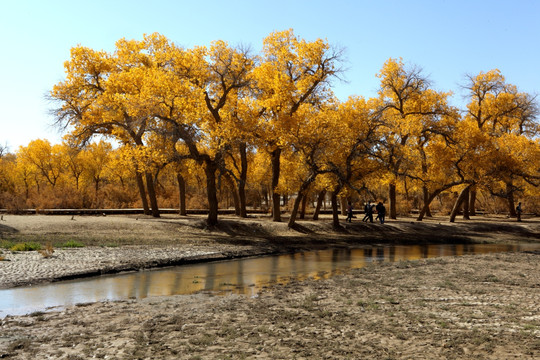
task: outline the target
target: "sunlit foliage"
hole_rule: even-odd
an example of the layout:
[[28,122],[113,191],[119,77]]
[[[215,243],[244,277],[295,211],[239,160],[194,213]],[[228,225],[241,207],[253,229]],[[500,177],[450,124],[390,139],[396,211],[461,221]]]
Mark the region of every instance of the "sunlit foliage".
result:
[[[75,208],[142,207],[147,215],[160,216],[159,206],[178,208],[184,216],[187,208],[208,208],[208,225],[217,225],[218,208],[234,207],[236,215],[247,217],[247,207],[271,210],[274,221],[280,221],[283,208],[291,211],[288,225],[292,227],[305,206],[318,197],[320,204],[328,194],[334,213],[334,226],[339,226],[337,211],[340,201],[388,201],[390,218],[417,207],[420,220],[435,210],[455,215],[462,206],[465,215],[477,206],[494,211],[513,212],[516,197],[527,197],[530,208],[540,207],[540,129],[536,99],[506,81],[498,69],[466,78],[469,101],[462,112],[449,104],[453,93],[435,90],[421,69],[400,59],[387,59],[377,76],[381,81],[377,96],[368,100],[356,94],[343,103],[334,97],[331,84],[342,76],[343,52],[322,39],[307,41],[290,30],[272,32],[263,40],[261,53],[253,54],[247,46],[233,46],[222,40],[186,49],[157,33],[146,35],[140,40],[119,39],[113,52],[99,51],[79,45],[73,48],[65,66],[65,79],[56,84],[50,92],[57,123],[65,132],[65,141],[60,145],[37,139],[11,153],[0,146],[0,206],[8,209],[71,207]],[[498,198],[504,199],[506,209],[501,210]]]

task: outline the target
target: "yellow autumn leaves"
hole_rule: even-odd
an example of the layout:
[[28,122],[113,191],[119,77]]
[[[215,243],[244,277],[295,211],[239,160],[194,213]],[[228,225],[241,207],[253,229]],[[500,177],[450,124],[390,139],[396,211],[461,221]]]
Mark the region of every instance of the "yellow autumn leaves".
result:
[[[369,100],[356,95],[341,103],[332,93],[331,80],[341,75],[341,52],[323,40],[308,41],[287,30],[272,33],[264,39],[261,54],[252,54],[247,48],[233,47],[220,39],[207,47],[201,46],[185,49],[159,34],[146,35],[141,41],[120,39],[113,54],[80,46],[72,49],[70,60],[65,63],[66,79],[54,86],[50,94],[58,106],[56,112],[58,123],[68,128],[70,143],[84,145],[97,135],[110,139],[123,153],[116,158],[133,169],[142,203],[148,198],[153,216],[159,216],[158,197],[154,183],[168,166],[180,173],[187,170],[204,173],[210,224],[217,224],[218,193],[224,182],[236,196],[243,215],[247,204],[246,186],[254,192],[269,192],[275,221],[281,220],[279,202],[281,194],[297,194],[290,225],[294,224],[294,214],[303,196],[324,190],[343,196],[363,197],[377,190],[379,198],[389,200],[389,217],[397,216],[396,198],[407,183],[407,190],[416,192],[427,210],[434,195],[474,185],[478,190],[510,199],[512,194],[537,193],[538,177],[538,129],[536,100],[507,82],[497,69],[467,78],[468,104],[466,110],[449,106],[451,93],[434,90],[420,68],[408,66],[400,59],[387,59],[377,76],[380,80],[378,96]],[[388,193],[380,191],[382,185],[390,187]]]

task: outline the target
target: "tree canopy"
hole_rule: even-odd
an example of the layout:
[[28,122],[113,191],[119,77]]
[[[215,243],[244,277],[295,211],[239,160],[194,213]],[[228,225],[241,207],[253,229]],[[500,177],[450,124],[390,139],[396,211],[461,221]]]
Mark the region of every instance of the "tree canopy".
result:
[[[340,225],[337,212],[339,198],[358,201],[389,201],[391,218],[397,218],[400,198],[420,209],[418,220],[429,215],[435,199],[451,202],[456,213],[462,205],[466,214],[474,213],[477,194],[504,199],[511,214],[516,196],[540,197],[540,145],[537,101],[534,95],[521,92],[496,69],[466,77],[464,87],[469,95],[464,110],[451,106],[452,93],[434,89],[430,80],[418,66],[405,63],[402,59],[387,59],[377,76],[381,82],[377,96],[369,99],[353,94],[345,101],[338,100],[332,92],[333,83],[342,77],[343,52],[320,38],[309,42],[289,30],[272,32],[263,40],[261,53],[255,54],[246,46],[233,46],[221,40],[187,49],[156,33],[147,35],[140,40],[119,39],[113,52],[99,51],[82,46],[74,47],[65,65],[66,77],[51,89],[50,96],[57,106],[54,112],[57,124],[65,130],[65,142],[56,146],[38,138],[12,154],[0,148],[0,201],[16,207],[32,206],[141,206],[149,215],[160,216],[159,204],[179,207],[184,215],[187,203],[208,209],[208,225],[217,225],[219,204],[232,202],[238,216],[247,216],[246,206],[265,207],[272,211],[273,221],[281,221],[281,213],[291,196],[289,226],[293,226],[308,200],[331,193],[335,227]],[[53,190],[45,197],[44,188]]]

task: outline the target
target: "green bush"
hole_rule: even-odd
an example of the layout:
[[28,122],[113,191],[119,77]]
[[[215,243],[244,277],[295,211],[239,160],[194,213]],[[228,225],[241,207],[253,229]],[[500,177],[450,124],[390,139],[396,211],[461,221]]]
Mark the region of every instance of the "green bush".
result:
[[41,245],[39,243],[35,243],[31,242],[33,243],[18,243],[14,245],[9,249],[12,251],[34,251],[39,250],[41,249]]
[[9,249],[14,246],[14,243],[10,241],[6,240],[0,240],[0,248]]

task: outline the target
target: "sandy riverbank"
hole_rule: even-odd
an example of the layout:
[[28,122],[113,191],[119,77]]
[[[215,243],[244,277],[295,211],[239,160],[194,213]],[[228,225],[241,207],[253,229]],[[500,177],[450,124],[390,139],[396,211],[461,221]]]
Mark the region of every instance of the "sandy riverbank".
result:
[[[112,359],[319,358],[420,358],[531,359],[540,357],[540,264],[537,252],[442,258],[387,264],[377,264],[325,280],[309,280],[266,288],[256,299],[237,296],[216,297],[205,294],[79,305],[60,312],[5,318],[0,324],[0,357],[18,359],[40,358],[67,359],[107,358]],[[354,222],[338,232],[331,231],[328,221],[317,222],[305,221],[295,230],[261,219],[240,220],[225,217],[217,229],[206,229],[203,218],[76,217],[5,216],[0,228],[4,241],[54,241],[77,240],[88,246],[80,249],[55,250],[54,257],[46,259],[36,253],[14,253],[4,250],[2,255],[10,260],[0,262],[0,274],[8,273],[18,262],[22,273],[3,280],[4,286],[52,280],[74,271],[119,270],[123,267],[147,267],[173,260],[180,262],[193,257],[217,256],[231,257],[249,254],[383,242],[411,243],[429,241],[540,242],[540,219],[528,219],[520,224],[501,218],[484,218],[450,224],[439,218],[419,223],[407,219],[391,221],[384,225]],[[49,265],[48,276],[42,271],[45,264]],[[58,272],[62,265],[66,272]]]
[[[412,217],[389,221],[385,224],[356,222],[343,224],[343,228],[337,231],[332,230],[330,218],[323,218],[319,221],[300,221],[296,229],[289,229],[286,223],[274,223],[267,217],[240,219],[232,217],[223,217],[218,227],[208,229],[202,216],[181,217],[170,215],[159,218],[136,216],[57,216],[35,215],[24,216],[4,215],[0,224],[0,240],[7,244],[26,242],[38,242],[43,245],[52,244],[55,248],[54,253],[46,259],[37,252],[14,252],[4,249],[0,255],[5,261],[0,261],[0,288],[32,284],[54,280],[155,267],[182,264],[190,262],[328,248],[380,243],[430,243],[479,242],[507,243],[520,242],[540,242],[540,218],[530,218],[521,223],[500,217],[481,217],[473,221],[450,223],[443,218],[435,218],[422,222],[416,222]],[[75,242],[85,246],[81,248],[60,248],[67,242]]]

